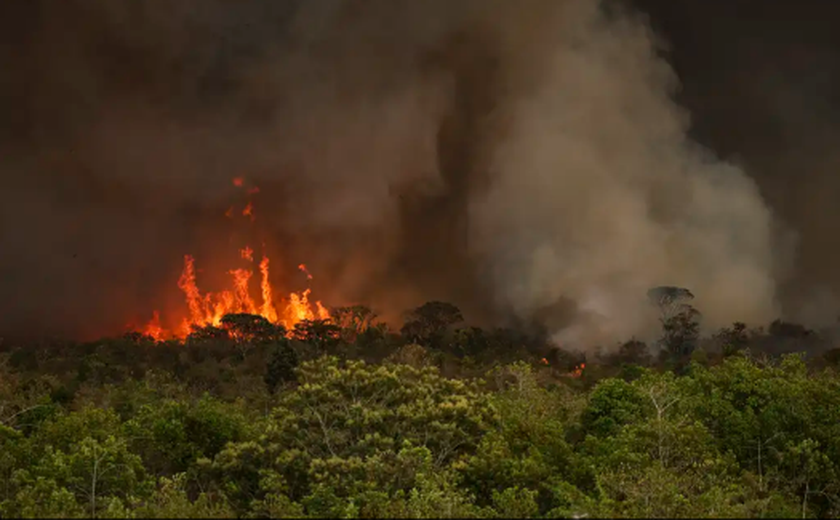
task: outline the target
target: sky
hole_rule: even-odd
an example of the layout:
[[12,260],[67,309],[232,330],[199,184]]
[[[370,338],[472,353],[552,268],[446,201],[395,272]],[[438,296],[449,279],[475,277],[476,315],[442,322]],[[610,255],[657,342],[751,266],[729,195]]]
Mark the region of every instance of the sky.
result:
[[[0,332],[88,337],[118,331],[158,309],[173,316],[184,305],[176,284],[185,253],[195,255],[205,287],[221,284],[242,243],[260,244],[270,253],[279,285],[291,291],[310,286],[326,304],[367,303],[389,320],[429,299],[452,301],[478,325],[541,322],[559,342],[589,344],[648,334],[657,326],[643,298],[652,285],[688,286],[710,329],[738,320],[761,326],[778,316],[819,326],[836,320],[840,253],[831,233],[840,215],[835,203],[838,115],[838,37],[830,30],[840,18],[829,2],[685,1],[645,0],[601,5],[591,0],[317,1],[161,1],[33,0],[0,7],[0,88],[0,176],[5,197],[0,212]],[[228,207],[246,202],[230,181],[239,175],[258,188],[255,223],[232,222],[223,215]],[[310,283],[294,268],[304,261],[315,277]]]

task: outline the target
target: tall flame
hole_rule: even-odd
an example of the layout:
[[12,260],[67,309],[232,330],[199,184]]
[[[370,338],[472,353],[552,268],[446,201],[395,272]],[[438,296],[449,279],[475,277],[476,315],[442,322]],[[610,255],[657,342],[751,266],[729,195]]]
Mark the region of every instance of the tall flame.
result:
[[[171,332],[163,329],[158,311],[154,311],[153,318],[145,328],[144,333],[159,341],[170,337],[183,338],[190,334],[195,327],[220,326],[222,318],[227,314],[238,313],[245,313],[262,316],[271,323],[282,325],[290,332],[300,321],[317,319],[324,320],[330,319],[330,314],[320,301],[310,303],[311,290],[307,289],[299,293],[292,292],[282,302],[282,310],[278,310],[274,297],[275,292],[269,277],[269,258],[264,254],[259,264],[260,276],[260,304],[252,297],[250,285],[254,272],[249,269],[239,268],[228,271],[232,278],[232,288],[216,293],[202,294],[197,285],[196,277],[195,260],[191,255],[185,255],[183,271],[178,281],[178,286],[184,294],[189,315],[184,318],[179,330]],[[254,251],[248,245],[238,251],[242,259],[248,262],[254,263]],[[254,220],[253,204],[249,200],[241,214]],[[241,188],[245,186],[243,177],[235,177],[232,182],[234,186]],[[313,278],[303,263],[298,268],[305,273],[309,281]],[[258,193],[260,188],[253,186],[246,190],[249,195]],[[234,217],[232,206],[225,214],[229,219]]]
[[[232,289],[219,292],[202,294],[196,282],[195,259],[187,254],[184,258],[184,268],[178,283],[179,288],[183,291],[190,316],[185,317],[179,331],[170,333],[161,326],[159,313],[155,310],[153,318],[145,328],[144,333],[159,341],[168,337],[185,338],[195,327],[220,326],[223,316],[233,313],[245,313],[262,316],[271,323],[282,325],[288,330],[293,329],[295,325],[305,320],[328,320],[332,316],[320,301],[310,302],[311,289],[308,288],[301,292],[291,292],[285,300],[282,311],[278,311],[274,298],[274,289],[271,284],[269,274],[270,259],[264,255],[259,264],[261,278],[260,283],[260,305],[251,295],[250,283],[254,273],[250,270],[241,268],[228,271],[232,278]],[[307,271],[308,279],[312,276]]]
[[261,290],[263,302],[262,310],[260,314],[273,323],[277,322],[278,318],[277,311],[273,303],[273,291],[269,279],[269,258],[264,256],[260,264],[260,269],[262,277],[261,282]]

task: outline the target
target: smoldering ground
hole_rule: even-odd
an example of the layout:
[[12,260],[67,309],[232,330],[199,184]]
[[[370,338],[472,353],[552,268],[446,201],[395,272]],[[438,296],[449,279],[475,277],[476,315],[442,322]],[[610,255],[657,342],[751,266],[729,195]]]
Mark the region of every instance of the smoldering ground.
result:
[[[76,335],[107,333],[178,298],[176,282],[183,254],[192,252],[211,278],[244,233],[268,246],[286,287],[302,284],[293,267],[305,260],[315,276],[313,290],[329,304],[367,303],[389,318],[428,299],[452,300],[474,321],[541,320],[562,340],[582,345],[649,333],[657,324],[644,296],[651,285],[674,284],[691,288],[710,328],[736,320],[763,323],[779,314],[775,293],[785,267],[774,250],[776,222],[752,178],[689,139],[690,116],[672,99],[680,84],[643,16],[627,9],[608,9],[587,0],[338,1],[274,2],[119,2],[78,0],[62,2],[29,2],[14,6],[3,58],[8,64],[2,86],[4,204],[0,210],[3,242],[0,329],[22,328]],[[229,180],[239,174],[260,187],[255,227],[243,232],[222,216],[235,194]]]

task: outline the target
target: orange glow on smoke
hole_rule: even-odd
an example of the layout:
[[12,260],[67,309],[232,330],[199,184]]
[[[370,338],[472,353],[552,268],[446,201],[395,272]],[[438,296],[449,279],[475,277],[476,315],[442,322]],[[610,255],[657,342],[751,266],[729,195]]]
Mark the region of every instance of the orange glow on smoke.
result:
[[[194,258],[190,255],[185,255],[182,273],[177,284],[184,295],[187,313],[178,329],[170,331],[162,327],[159,312],[155,311],[152,319],[142,332],[158,341],[173,338],[183,339],[196,328],[211,326],[220,327],[222,318],[227,314],[244,313],[262,316],[271,323],[282,325],[290,332],[296,324],[306,320],[330,320],[330,312],[318,301],[310,302],[311,289],[291,293],[280,301],[275,300],[276,292],[270,281],[270,259],[264,254],[259,264],[259,298],[253,298],[251,291],[251,282],[255,272],[247,267],[228,270],[232,283],[229,289],[214,293],[202,293],[198,286]],[[247,245],[239,250],[241,260],[254,263],[254,250]],[[241,214],[254,220],[253,206],[250,200]],[[240,187],[244,185],[244,178],[238,177],[233,179],[234,186]],[[306,274],[308,281],[313,278],[303,263],[298,268]],[[226,212],[226,216],[233,218],[233,207]],[[249,194],[257,193],[259,189],[255,187],[248,190]]]

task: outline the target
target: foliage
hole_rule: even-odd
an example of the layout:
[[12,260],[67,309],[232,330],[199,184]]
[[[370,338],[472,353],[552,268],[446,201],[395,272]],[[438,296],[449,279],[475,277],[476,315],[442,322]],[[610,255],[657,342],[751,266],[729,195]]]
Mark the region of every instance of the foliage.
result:
[[[0,517],[218,518],[375,517],[437,518],[728,517],[837,517],[840,513],[840,377],[825,335],[779,321],[763,330],[736,323],[706,338],[699,337],[698,314],[683,302],[693,296],[683,289],[666,287],[653,290],[651,298],[666,308],[658,360],[643,342],[633,339],[603,353],[566,351],[546,344],[545,338],[509,329],[485,329],[464,325],[460,310],[449,304],[433,301],[414,310],[399,335],[377,321],[367,307],[334,308],[332,320],[304,322],[290,332],[250,315],[228,315],[219,326],[196,329],[184,342],[157,342],[138,334],[80,344],[0,345]],[[791,348],[823,345],[823,356],[785,355]]]

